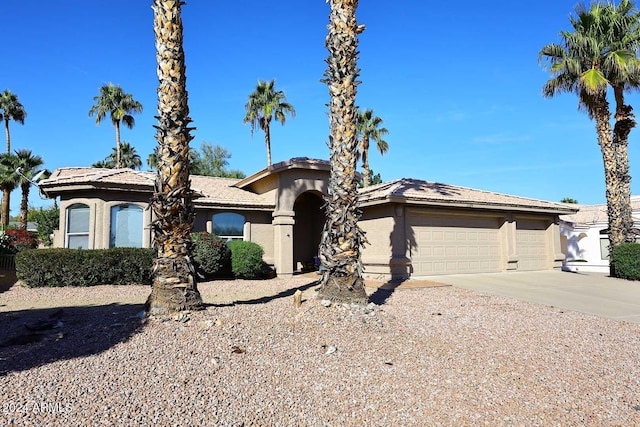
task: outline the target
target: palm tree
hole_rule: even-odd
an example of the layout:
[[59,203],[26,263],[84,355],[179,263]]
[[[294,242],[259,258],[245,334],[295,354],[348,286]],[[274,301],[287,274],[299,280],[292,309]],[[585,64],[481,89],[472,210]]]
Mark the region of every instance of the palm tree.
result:
[[[560,32],[562,44],[549,44],[540,51],[539,60],[545,59],[552,76],[543,88],[543,95],[547,98],[566,91],[578,94],[580,108],[586,111],[590,118],[594,120],[603,158],[609,226],[610,250],[626,240],[626,211],[629,207],[623,207],[624,199],[621,195],[623,183],[628,175],[626,148],[626,136],[622,129],[630,130],[635,124],[630,106],[624,105],[624,90],[638,86],[638,62],[635,56],[636,43],[624,40],[622,33],[638,26],[632,23],[628,1],[618,10],[612,5],[593,4],[589,11],[582,6],[576,7],[576,16],[570,18],[574,32]],[[617,108],[616,123],[618,131],[613,134],[609,120],[611,116],[606,90],[611,86],[615,91]],[[615,276],[615,266],[610,262],[610,273]]]
[[246,114],[243,120],[245,124],[250,123],[252,137],[257,124],[265,134],[265,142],[267,153],[267,163],[269,167],[272,163],[271,158],[271,148],[270,125],[272,119],[274,118],[284,126],[286,119],[286,114],[290,114],[292,118],[295,117],[295,110],[293,106],[286,102],[286,98],[283,91],[274,91],[275,79],[268,82],[259,80],[255,91],[250,94],[248,101],[245,106]]
[[121,148],[120,137],[120,122],[124,123],[129,129],[134,128],[135,120],[132,114],[142,112],[143,108],[139,102],[134,100],[131,94],[126,94],[120,86],[114,86],[112,82],[100,88],[100,94],[93,98],[96,103],[89,111],[89,116],[96,116],[96,122],[98,126],[108,113],[116,132],[116,167],[121,168],[121,156],[120,152]]
[[[11,139],[9,127],[10,119],[23,125],[27,114],[23,106],[18,100],[18,96],[12,93],[8,90],[5,90],[0,96],[0,119],[4,120],[5,127],[6,145],[7,148],[6,153],[11,154]],[[0,185],[2,189],[3,195],[2,203],[3,203],[2,213],[7,215],[2,217],[2,223],[5,228],[8,226],[9,218],[10,195],[12,190],[11,185]]]
[[362,303],[367,301],[362,273],[361,249],[366,241],[364,233],[358,226],[358,221],[361,214],[357,204],[357,177],[356,173],[358,145],[356,123],[357,109],[355,102],[359,71],[357,67],[358,47],[358,34],[364,30],[364,26],[358,26],[355,14],[358,4],[358,0],[330,0],[331,8],[329,30],[325,45],[329,51],[324,81],[328,86],[330,97],[329,110],[330,132],[329,138],[331,171],[326,208],[327,220],[324,227],[319,253],[323,271],[319,295],[323,298],[340,301]]
[[0,153],[0,187],[3,191],[3,195],[1,207],[1,219],[2,227],[6,230],[9,224],[10,214],[10,201],[8,195],[16,188],[19,183],[19,177],[16,172],[17,167],[18,169],[17,158],[13,154],[7,153]]
[[5,132],[7,148],[7,153],[11,153],[11,141],[9,127],[9,121],[13,120],[18,123],[23,124],[27,114],[22,104],[18,100],[17,95],[12,93],[8,90],[5,90],[0,96],[0,120],[4,120],[5,126]]
[[359,146],[359,154],[362,158],[363,174],[363,184],[365,188],[371,184],[371,170],[369,164],[369,158],[368,154],[370,141],[375,142],[378,150],[382,156],[387,152],[389,147],[387,142],[381,138],[388,133],[388,130],[381,126],[384,120],[379,117],[374,115],[373,109],[358,110],[356,121],[356,128],[360,139]]
[[[121,167],[126,168],[137,170],[141,168],[142,164],[141,157],[136,153],[136,148],[132,146],[129,142],[123,141],[120,148],[120,163]],[[112,153],[108,157],[106,160],[112,164],[116,164],[117,160],[117,152],[115,148],[114,148]]]
[[36,174],[40,172],[37,168],[43,165],[43,159],[37,155],[36,156],[32,155],[32,151],[27,149],[15,150],[16,173],[19,168],[20,174],[17,180],[21,188],[22,198],[20,208],[20,229],[25,230],[27,229],[28,206],[28,199],[31,185],[31,181]]
[[158,169],[155,192],[151,199],[151,205],[156,218],[152,224],[156,254],[154,261],[151,293],[147,299],[146,308],[149,313],[158,315],[185,310],[203,309],[202,299],[197,287],[195,272],[191,259],[192,243],[190,233],[194,221],[193,192],[190,187],[189,170],[189,143],[192,139],[190,125],[183,44],[183,28],[181,16],[182,2],[170,0],[153,0],[157,69],[159,82],[158,93],[158,120],[156,136],[158,143]]
[[624,242],[636,242],[636,230],[633,225],[631,205],[631,179],[629,171],[628,152],[628,138],[631,131],[636,125],[634,118],[633,109],[630,105],[625,104],[625,92],[631,89],[637,90],[640,86],[640,60],[636,57],[640,44],[640,14],[632,1],[622,0],[617,7],[609,2],[600,8],[605,30],[604,35],[610,45],[609,50],[615,54],[610,56],[610,61],[605,62],[604,72],[612,87],[616,105],[615,116],[615,123],[613,131],[613,142],[616,153],[616,158],[621,208],[621,218],[623,230]]

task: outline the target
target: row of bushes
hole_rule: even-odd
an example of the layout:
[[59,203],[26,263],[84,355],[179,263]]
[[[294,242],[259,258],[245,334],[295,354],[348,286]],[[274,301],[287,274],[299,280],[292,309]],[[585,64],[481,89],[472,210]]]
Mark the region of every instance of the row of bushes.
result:
[[129,248],[118,248],[99,250],[65,249],[44,249],[20,251],[15,257],[16,271],[16,276],[26,287],[88,286],[103,284],[151,284],[151,271],[154,254],[153,249]]
[[[15,260],[17,278],[28,287],[85,286],[104,284],[151,284],[151,272],[155,250],[143,248],[118,248],[99,250],[65,249],[53,249],[23,250],[17,253]],[[232,277],[247,279],[259,279],[265,274],[265,266],[262,260],[263,250],[258,244],[251,242],[233,241],[228,244],[221,239],[209,233],[194,233],[192,237],[194,242],[193,258],[195,267],[200,279],[210,280],[215,278]]]

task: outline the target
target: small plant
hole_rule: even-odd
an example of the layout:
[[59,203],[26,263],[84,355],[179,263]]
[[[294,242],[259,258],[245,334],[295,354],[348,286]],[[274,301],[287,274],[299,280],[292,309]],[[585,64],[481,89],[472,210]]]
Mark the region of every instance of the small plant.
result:
[[191,233],[192,240],[194,244],[193,251],[193,256],[194,264],[199,275],[206,280],[217,277],[228,276],[231,274],[231,252],[224,240],[213,234],[206,232]]
[[261,246],[253,242],[236,240],[229,243],[232,255],[232,271],[236,278],[249,279],[255,279],[260,278],[263,267],[263,262],[262,258],[264,251]]
[[640,244],[636,243],[623,243],[616,247],[611,254],[611,261],[615,268],[616,276],[620,278],[632,280],[640,280]]

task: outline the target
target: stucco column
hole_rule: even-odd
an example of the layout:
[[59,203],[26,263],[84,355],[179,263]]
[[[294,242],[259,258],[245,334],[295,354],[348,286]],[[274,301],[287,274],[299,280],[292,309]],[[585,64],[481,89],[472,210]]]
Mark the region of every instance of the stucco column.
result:
[[506,256],[506,270],[508,271],[517,270],[518,264],[518,260],[516,240],[516,221],[513,215],[509,215],[506,219],[503,225],[503,252]]
[[554,222],[549,225],[546,231],[547,237],[547,241],[552,243],[550,245],[550,250],[552,254],[552,269],[562,269],[563,263],[566,257],[562,251],[562,246],[559,222],[559,217],[554,217]]
[[277,211],[273,213],[273,219],[272,223],[274,228],[274,263],[278,277],[291,277],[294,271],[293,258],[293,227],[295,223],[295,211]]

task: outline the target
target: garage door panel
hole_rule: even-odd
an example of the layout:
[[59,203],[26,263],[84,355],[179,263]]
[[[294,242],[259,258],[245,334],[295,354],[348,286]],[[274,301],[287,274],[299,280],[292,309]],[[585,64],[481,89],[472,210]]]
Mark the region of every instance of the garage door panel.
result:
[[545,221],[521,220],[516,221],[516,248],[518,256],[518,270],[524,271],[541,270],[549,269],[549,264],[547,246],[546,225]]
[[447,217],[413,215],[408,219],[416,239],[417,248],[412,255],[412,262],[415,275],[428,275],[485,272],[497,272],[502,270],[500,243],[498,234],[500,222],[497,218]]

